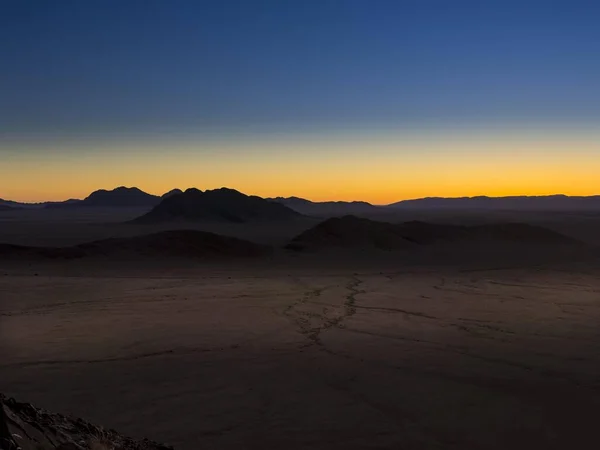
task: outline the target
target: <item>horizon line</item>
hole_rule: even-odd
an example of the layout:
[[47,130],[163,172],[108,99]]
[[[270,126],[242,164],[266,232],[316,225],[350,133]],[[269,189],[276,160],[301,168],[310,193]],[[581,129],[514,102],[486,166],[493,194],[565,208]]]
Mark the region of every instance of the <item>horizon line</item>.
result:
[[286,199],[295,198],[309,201],[315,203],[340,202],[362,202],[370,204],[374,206],[388,206],[396,203],[413,201],[437,199],[442,200],[469,199],[486,198],[491,199],[514,198],[543,198],[554,197],[583,198],[600,197],[600,193],[584,195],[571,195],[562,193],[542,194],[523,194],[501,195],[492,196],[484,194],[456,196],[439,196],[433,195],[429,196],[406,198],[393,201],[389,203],[374,203],[359,199],[349,200],[337,200],[333,199],[327,200],[313,200],[307,197],[295,195],[281,196],[283,195],[262,196],[255,194],[249,194],[237,189],[224,186],[218,188],[206,189],[201,189],[191,186],[184,189],[178,188],[173,188],[157,194],[146,191],[136,186],[119,185],[112,188],[99,188],[94,190],[84,197],[79,198],[72,197],[54,200],[26,201],[0,197],[0,201],[32,205],[48,203],[58,203],[73,200],[83,200],[93,193],[100,191],[106,191],[110,192],[120,188],[133,189],[137,189],[146,194],[161,197],[165,194],[177,189],[179,189],[183,192],[189,189],[197,189],[203,191],[209,191],[221,189],[232,189],[247,195],[257,196],[264,199],[271,198],[281,198]]

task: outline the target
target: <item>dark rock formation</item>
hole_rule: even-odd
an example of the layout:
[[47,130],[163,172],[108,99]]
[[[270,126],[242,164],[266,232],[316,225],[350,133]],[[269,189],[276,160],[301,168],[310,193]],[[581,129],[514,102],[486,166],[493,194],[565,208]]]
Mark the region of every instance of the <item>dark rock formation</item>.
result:
[[172,221],[176,220],[193,221],[228,222],[241,223],[255,221],[285,220],[299,216],[299,214],[286,206],[255,196],[249,196],[232,189],[222,188],[203,192],[197,189],[189,189],[181,194],[176,194],[164,199],[148,213],[134,221],[142,223],[151,223]]
[[20,403],[13,399],[9,399],[0,394],[0,450],[174,450],[169,446],[163,445],[146,439],[142,440],[135,440],[124,436],[113,430],[108,430],[82,420],[53,413],[37,408],[27,403]]

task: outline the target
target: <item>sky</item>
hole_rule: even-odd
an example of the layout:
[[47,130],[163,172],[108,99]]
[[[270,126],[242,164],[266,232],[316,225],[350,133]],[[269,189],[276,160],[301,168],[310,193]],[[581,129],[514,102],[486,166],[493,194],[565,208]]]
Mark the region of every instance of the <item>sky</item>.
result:
[[24,201],[37,201],[84,197],[94,190],[126,185],[159,194],[177,187],[208,189],[225,186],[261,196],[298,196],[316,200],[364,200],[379,204],[426,196],[600,194],[600,149],[600,4],[594,1],[510,0],[217,0],[213,1],[147,0],[3,0],[0,6],[0,198]]

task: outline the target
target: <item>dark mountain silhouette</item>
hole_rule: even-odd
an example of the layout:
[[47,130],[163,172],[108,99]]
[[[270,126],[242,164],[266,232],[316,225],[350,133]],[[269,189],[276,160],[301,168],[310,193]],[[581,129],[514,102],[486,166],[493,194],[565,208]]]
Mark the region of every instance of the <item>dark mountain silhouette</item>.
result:
[[41,208],[47,203],[30,203],[20,202],[2,199],[0,199],[0,209],[9,210],[5,208],[24,209],[30,209]]
[[50,208],[61,208],[65,207],[69,208],[78,207],[150,207],[154,206],[160,201],[160,197],[149,194],[135,187],[130,188],[121,186],[112,190],[99,190],[94,192],[82,200],[74,200],[61,203],[57,203],[46,205]]
[[20,206],[20,203],[9,200],[7,200],[0,198],[0,206],[16,207]]
[[70,247],[55,248],[37,247],[30,247],[6,244],[0,244],[0,256],[18,258],[63,258],[68,259],[98,257],[111,257],[115,258],[132,257],[157,257],[162,258],[173,257],[196,258],[239,257],[251,257],[265,255],[271,251],[270,247],[231,237],[224,236],[212,233],[193,230],[172,230],[146,235],[123,238],[116,238],[101,240]]
[[267,198],[266,200],[282,204],[302,214],[309,215],[337,215],[360,214],[374,212],[382,209],[367,202],[359,201],[354,201],[350,202],[342,201],[337,201],[315,202],[305,199],[297,197],[278,197],[274,198]]
[[588,210],[600,210],[600,196],[580,196],[550,195],[548,196],[522,196],[490,197],[484,196],[451,198],[433,197],[402,201],[387,205],[390,207],[408,209],[485,209],[537,211],[565,211]]
[[480,244],[509,242],[521,244],[550,244],[575,245],[579,242],[546,228],[520,223],[505,223],[468,226],[437,224],[415,221],[398,224],[387,223],[351,216],[344,217],[329,219],[298,235],[287,245],[287,249],[298,250],[316,249],[330,247],[353,248],[357,247],[387,250],[394,250],[434,244],[440,242],[471,243]]
[[191,188],[180,194],[176,194],[164,199],[148,213],[135,220],[136,222],[147,223],[170,221],[174,220],[239,222],[281,220],[290,219],[300,215],[286,206],[255,196],[249,196],[235,190],[226,188],[211,190],[205,192]]
[[68,200],[57,202],[47,202],[39,204],[38,203],[39,207],[48,208],[52,208],[74,206],[83,201],[79,199],[68,199]]
[[182,193],[184,192],[180,189],[176,188],[162,195],[161,198],[167,198],[173,195]]
[[0,199],[0,206],[6,206],[15,208],[20,209],[39,209],[47,207],[51,207],[57,205],[63,205],[75,203],[82,201],[78,199],[71,199],[64,201],[53,201],[33,203],[19,202],[8,200]]
[[96,426],[81,419],[77,419],[39,409],[28,403],[21,403],[0,394],[0,450],[58,450],[91,449],[152,450],[172,450],[172,448],[146,439],[137,441],[119,434],[115,431]]
[[160,201],[160,197],[149,194],[135,187],[130,188],[126,187],[119,187],[111,191],[103,190],[99,190],[92,193],[87,198],[83,200],[81,205],[86,206],[154,206]]

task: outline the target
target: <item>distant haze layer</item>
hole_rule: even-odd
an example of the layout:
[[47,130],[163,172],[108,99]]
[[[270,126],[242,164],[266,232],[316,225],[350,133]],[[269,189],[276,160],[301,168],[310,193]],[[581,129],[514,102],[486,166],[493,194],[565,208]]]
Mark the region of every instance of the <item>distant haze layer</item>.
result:
[[250,194],[266,197],[297,196],[317,201],[334,200],[362,200],[377,204],[385,204],[405,199],[433,196],[450,197],[485,195],[489,196],[566,194],[571,195],[592,195],[598,193],[597,175],[600,171],[600,136],[588,129],[549,130],[526,133],[515,128],[511,130],[421,130],[318,133],[299,134],[267,132],[211,136],[167,135],[129,137],[109,135],[103,137],[13,136],[0,139],[0,153],[4,157],[0,169],[0,198],[31,202],[85,197],[92,190],[122,185],[135,185],[147,192],[159,195],[177,186],[210,189],[228,186]]

